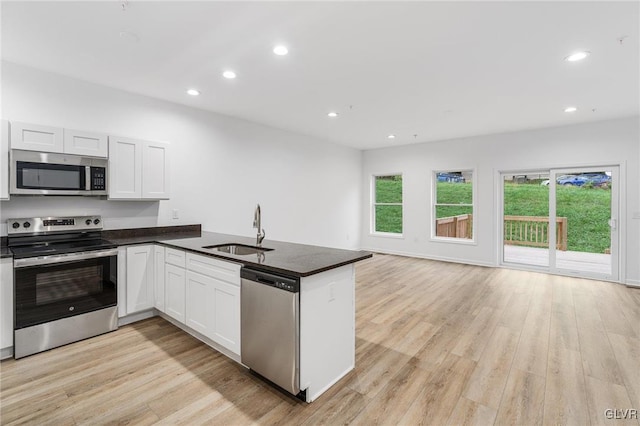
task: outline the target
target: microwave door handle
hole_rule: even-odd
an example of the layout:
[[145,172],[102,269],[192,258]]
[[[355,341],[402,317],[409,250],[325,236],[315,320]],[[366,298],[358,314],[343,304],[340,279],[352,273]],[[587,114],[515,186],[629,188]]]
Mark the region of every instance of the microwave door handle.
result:
[[19,268],[43,265],[74,261],[92,259],[104,257],[117,256],[118,251],[117,248],[108,250],[74,253],[59,255],[45,256],[30,258],[14,259],[14,268]]
[[89,166],[85,166],[85,187],[84,189],[88,191],[91,190],[91,167]]

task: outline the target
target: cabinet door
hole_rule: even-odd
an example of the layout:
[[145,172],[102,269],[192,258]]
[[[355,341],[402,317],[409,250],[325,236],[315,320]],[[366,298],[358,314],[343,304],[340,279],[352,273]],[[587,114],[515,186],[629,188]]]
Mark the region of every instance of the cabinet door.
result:
[[147,199],[170,199],[170,187],[169,182],[170,178],[169,167],[169,146],[167,143],[155,142],[143,142],[142,170],[142,198]]
[[13,312],[14,308],[13,293],[14,289],[13,280],[13,260],[10,258],[0,259],[0,281],[3,285],[0,285],[0,349],[2,349],[13,346]]
[[186,278],[185,269],[169,264],[165,264],[165,313],[182,323],[185,323],[185,282]]
[[154,305],[156,309],[160,310],[161,312],[165,312],[165,250],[164,246],[154,245],[154,285],[155,289],[154,293],[155,301]]
[[214,304],[215,293],[214,284],[214,279],[191,271],[187,271],[186,286],[186,304],[185,308],[186,320],[186,325],[206,336],[213,339],[212,330],[213,332]]
[[9,200],[9,177],[10,179],[8,160],[9,138],[9,124],[7,120],[1,120],[0,123],[0,200]]
[[109,184],[109,199],[140,199],[142,195],[142,142],[137,140],[127,138],[115,137],[109,136],[109,174],[108,178]]
[[154,273],[152,252],[153,250],[153,245],[127,247],[127,314],[130,314],[154,307],[154,301],[153,292],[154,288],[153,277]]
[[127,316],[127,284],[126,286],[127,278],[127,247],[118,247],[117,266],[117,288],[118,310],[118,317],[121,318]]
[[11,149],[16,149],[36,151],[62,153],[64,152],[63,133],[63,129],[59,128],[18,122],[11,122]]
[[74,154],[98,157],[107,158],[108,156],[108,152],[107,135],[103,134],[82,131],[76,130],[64,129],[64,152],[70,154]]
[[240,354],[240,287],[213,278],[214,285],[213,306],[212,312],[214,312],[213,329],[210,338],[236,354]]

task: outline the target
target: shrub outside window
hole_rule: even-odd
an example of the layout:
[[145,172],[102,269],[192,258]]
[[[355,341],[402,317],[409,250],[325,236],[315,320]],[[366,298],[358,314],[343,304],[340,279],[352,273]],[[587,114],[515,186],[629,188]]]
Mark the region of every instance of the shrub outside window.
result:
[[437,238],[451,238],[469,241],[473,239],[474,190],[473,179],[473,172],[469,170],[461,171],[442,171],[434,172],[434,189],[433,204],[434,230],[433,235]]
[[373,176],[372,232],[377,233],[384,233],[401,235],[403,231],[403,223],[402,174],[395,174],[393,175],[387,175]]

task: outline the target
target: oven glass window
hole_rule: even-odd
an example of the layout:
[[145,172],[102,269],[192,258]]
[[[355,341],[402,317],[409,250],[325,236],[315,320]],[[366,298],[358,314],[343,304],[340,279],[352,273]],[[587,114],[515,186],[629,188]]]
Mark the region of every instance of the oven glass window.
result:
[[15,308],[15,329],[36,325],[112,306],[117,306],[117,256],[111,256],[98,258],[25,267],[14,268]]
[[72,299],[85,296],[89,296],[102,292],[103,284],[103,276],[102,265],[97,265],[66,270],[47,271],[37,274],[36,279],[36,305],[41,305],[64,300]]

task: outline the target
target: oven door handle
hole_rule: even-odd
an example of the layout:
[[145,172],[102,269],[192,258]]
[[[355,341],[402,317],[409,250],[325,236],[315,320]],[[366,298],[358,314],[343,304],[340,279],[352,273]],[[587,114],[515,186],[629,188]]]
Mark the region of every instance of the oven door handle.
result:
[[93,251],[74,253],[59,255],[45,256],[30,258],[14,259],[14,268],[20,268],[43,265],[82,260],[92,259],[104,257],[117,256],[118,250],[117,248],[114,249],[97,251]]

